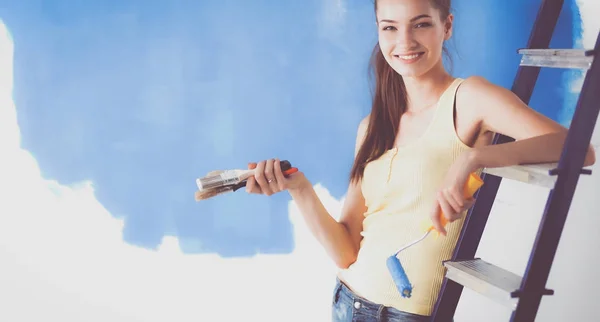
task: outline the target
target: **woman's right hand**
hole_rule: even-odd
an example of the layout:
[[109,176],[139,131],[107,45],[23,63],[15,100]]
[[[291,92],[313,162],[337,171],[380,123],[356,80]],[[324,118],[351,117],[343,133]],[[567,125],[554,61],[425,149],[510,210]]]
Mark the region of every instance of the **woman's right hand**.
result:
[[248,193],[259,194],[263,194],[270,196],[284,190],[298,190],[311,185],[302,172],[298,171],[286,177],[281,170],[280,159],[271,159],[255,163],[249,163],[247,168],[255,170],[255,176],[247,179],[246,190]]

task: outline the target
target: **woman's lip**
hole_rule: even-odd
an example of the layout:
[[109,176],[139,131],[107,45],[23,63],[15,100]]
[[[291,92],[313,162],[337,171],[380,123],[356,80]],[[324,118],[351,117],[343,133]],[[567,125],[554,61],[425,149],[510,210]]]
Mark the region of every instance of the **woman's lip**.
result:
[[416,55],[420,55],[424,53],[425,52],[413,52],[411,53],[403,53],[399,54],[397,53],[393,55],[399,57],[401,56],[404,57]]
[[417,54],[424,53],[422,52],[411,52],[407,53],[395,53],[395,55],[402,56],[407,56]]
[[419,53],[407,55],[394,55],[395,58],[399,60],[403,63],[410,64],[417,62],[424,55],[424,51]]

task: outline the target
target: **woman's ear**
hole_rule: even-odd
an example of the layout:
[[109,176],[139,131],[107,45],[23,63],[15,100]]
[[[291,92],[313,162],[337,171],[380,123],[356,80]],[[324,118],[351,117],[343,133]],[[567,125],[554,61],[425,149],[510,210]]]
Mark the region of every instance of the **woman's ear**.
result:
[[444,25],[445,31],[444,35],[444,39],[445,41],[451,38],[453,29],[453,15],[451,14],[449,14]]

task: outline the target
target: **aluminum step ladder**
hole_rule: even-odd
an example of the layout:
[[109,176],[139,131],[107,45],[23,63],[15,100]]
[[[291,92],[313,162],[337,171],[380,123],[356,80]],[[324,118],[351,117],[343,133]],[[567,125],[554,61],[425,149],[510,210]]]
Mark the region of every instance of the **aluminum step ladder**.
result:
[[[505,305],[512,313],[510,321],[534,321],[543,296],[554,294],[553,290],[546,289],[546,284],[580,174],[591,174],[591,170],[582,168],[600,110],[600,61],[593,58],[600,56],[600,33],[593,50],[563,49],[548,49],[558,18],[563,6],[563,0],[543,0],[539,10],[526,48],[517,51],[523,56],[511,90],[528,105],[541,67],[558,68],[573,68],[587,70],[582,88],[559,162],[552,164],[525,165],[501,168],[484,169],[482,176],[485,183],[476,196],[477,202],[468,212],[462,231],[451,260],[443,263],[446,268],[446,275],[431,320],[438,322],[452,321],[464,286]],[[474,258],[502,178],[506,178],[545,187],[550,189],[543,215],[524,275],[519,276],[479,258]],[[501,135],[495,135],[493,144],[509,143],[515,139]]]

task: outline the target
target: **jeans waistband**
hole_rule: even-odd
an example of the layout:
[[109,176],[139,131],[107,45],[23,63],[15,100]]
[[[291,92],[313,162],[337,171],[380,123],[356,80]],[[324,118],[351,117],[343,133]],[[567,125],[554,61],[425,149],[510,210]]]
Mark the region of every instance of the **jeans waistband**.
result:
[[429,321],[430,317],[402,311],[395,308],[386,306],[372,302],[356,294],[345,284],[338,278],[336,280],[335,296],[334,301],[343,301],[353,306],[355,310],[360,311],[366,315],[389,321],[399,321],[422,322]]

